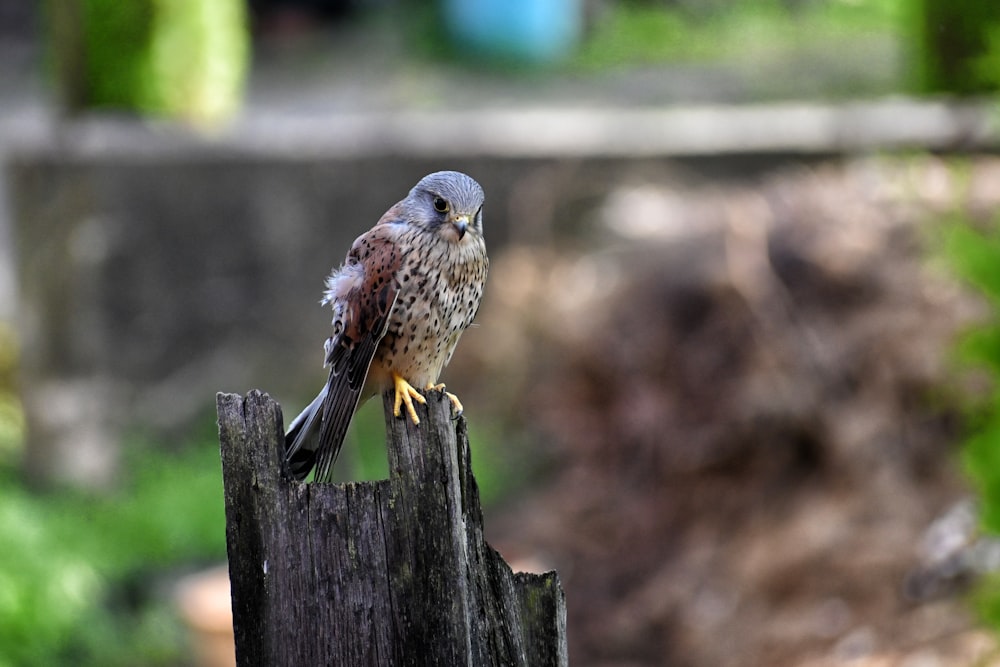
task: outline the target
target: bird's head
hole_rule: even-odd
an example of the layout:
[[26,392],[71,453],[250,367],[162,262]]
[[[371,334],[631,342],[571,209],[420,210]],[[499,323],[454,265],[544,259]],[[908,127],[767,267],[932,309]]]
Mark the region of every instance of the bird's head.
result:
[[482,235],[482,208],[484,200],[484,193],[482,188],[474,179],[463,173],[452,171],[441,171],[427,175],[414,186],[404,201],[404,205],[411,221],[454,242],[459,242],[465,239],[467,233]]

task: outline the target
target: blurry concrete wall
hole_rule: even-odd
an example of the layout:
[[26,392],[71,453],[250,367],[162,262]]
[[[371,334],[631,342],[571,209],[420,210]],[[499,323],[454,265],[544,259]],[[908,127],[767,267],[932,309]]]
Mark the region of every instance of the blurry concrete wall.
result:
[[152,133],[144,139],[93,149],[53,139],[19,151],[9,162],[7,172],[19,288],[17,324],[23,345],[22,389],[29,430],[25,464],[31,475],[100,485],[111,483],[117,472],[120,436],[133,428],[178,435],[197,421],[207,422],[214,413],[214,392],[262,388],[284,402],[288,419],[323,383],[322,344],[328,333],[330,313],[318,304],[326,274],[342,261],[352,241],[426,173],[444,168],[464,170],[481,180],[488,193],[486,234],[493,249],[508,240],[509,195],[551,160],[437,159],[393,155],[342,159],[335,155],[248,155],[196,141],[179,150],[166,148]]
[[[325,275],[342,261],[351,242],[425,174],[440,169],[462,169],[480,180],[487,193],[485,232],[494,257],[506,243],[545,243],[559,225],[562,238],[573,238],[616,184],[645,170],[675,172],[697,179],[751,178],[776,164],[831,155],[850,146],[878,145],[871,118],[900,117],[899,107],[865,112],[791,109],[789,122],[775,123],[775,112],[700,110],[641,114],[629,122],[612,113],[553,115],[539,132],[539,118],[475,114],[450,118],[346,124],[338,129],[296,123],[290,136],[251,122],[223,139],[200,139],[166,127],[109,121],[62,126],[18,148],[7,161],[6,180],[19,288],[18,327],[23,346],[22,387],[29,431],[25,465],[32,475],[101,484],[115,479],[121,433],[135,428],[178,434],[197,420],[214,416],[214,392],[260,388],[273,394],[292,414],[324,381],[321,345],[328,334],[329,312],[318,305]],[[939,146],[969,135],[969,112],[953,114],[934,105],[908,112]],[[899,135],[894,125],[887,131],[897,145],[913,141],[912,134]],[[972,117],[978,129],[987,113],[978,109]]]

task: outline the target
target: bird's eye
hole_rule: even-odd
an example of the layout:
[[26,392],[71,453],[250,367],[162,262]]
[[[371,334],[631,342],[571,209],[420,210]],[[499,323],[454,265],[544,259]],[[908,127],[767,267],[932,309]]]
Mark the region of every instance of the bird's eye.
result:
[[444,213],[448,212],[449,208],[448,202],[444,199],[440,197],[435,197],[433,201],[433,205],[435,210],[440,213]]

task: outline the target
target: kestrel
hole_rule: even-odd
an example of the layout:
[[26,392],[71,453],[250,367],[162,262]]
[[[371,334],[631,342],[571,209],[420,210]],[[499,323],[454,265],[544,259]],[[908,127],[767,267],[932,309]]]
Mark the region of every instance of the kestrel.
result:
[[[343,265],[329,274],[322,302],[333,307],[333,334],[325,343],[325,363],[329,368],[329,379],[320,393],[292,422],[286,435],[286,461],[293,476],[302,481],[314,467],[316,481],[327,482],[355,411],[361,402],[391,389],[395,391],[394,414],[399,418],[403,407],[415,424],[420,423],[412,402],[426,402],[416,386],[428,390],[445,390],[438,377],[451,358],[461,334],[472,324],[482,298],[488,267],[482,224],[483,189],[474,179],[460,172],[442,171],[425,176],[412,188],[406,198],[389,208],[372,229],[355,240]],[[456,395],[448,395],[459,414],[463,408]]]

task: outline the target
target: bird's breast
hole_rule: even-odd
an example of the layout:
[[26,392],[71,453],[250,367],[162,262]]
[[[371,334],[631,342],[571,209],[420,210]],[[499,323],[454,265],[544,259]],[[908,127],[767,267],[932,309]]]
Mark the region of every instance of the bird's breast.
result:
[[441,371],[449,359],[461,334],[472,322],[482,298],[488,266],[485,250],[480,236],[477,243],[467,243],[468,238],[461,243],[436,244],[424,252],[409,252],[397,276],[399,290],[386,333],[377,350],[372,368],[373,379],[384,378],[376,384],[385,386],[394,370],[417,387],[436,382]]

